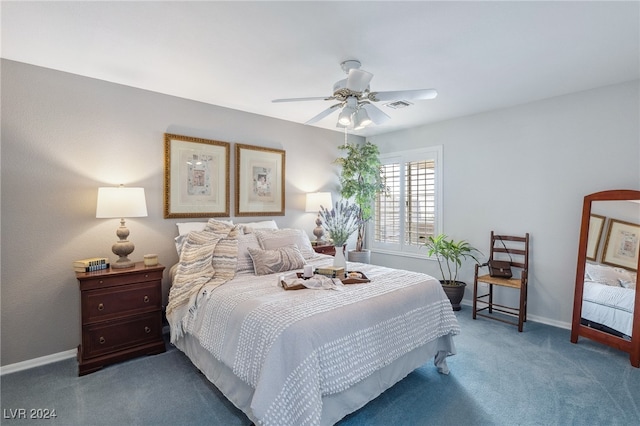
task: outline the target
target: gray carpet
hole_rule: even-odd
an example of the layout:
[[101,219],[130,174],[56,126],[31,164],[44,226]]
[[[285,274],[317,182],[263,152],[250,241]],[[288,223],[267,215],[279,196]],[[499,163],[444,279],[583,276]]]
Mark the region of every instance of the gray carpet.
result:
[[[518,333],[516,327],[485,319],[471,320],[469,306],[457,313],[463,333],[456,338],[457,354],[447,360],[452,374],[445,376],[437,373],[430,361],[363,408],[341,420],[340,426],[409,425],[640,425],[640,369],[631,367],[626,354],[583,339],[576,345],[569,343],[569,331],[533,322],[526,323],[524,333]],[[68,360],[1,377],[2,424],[103,425],[250,425],[249,420],[220,394],[190,363],[182,353],[168,345],[168,351],[160,355],[139,358],[112,366],[86,376],[78,377],[75,360]],[[56,419],[47,420],[9,419],[24,408],[28,418],[31,409],[55,409]]]

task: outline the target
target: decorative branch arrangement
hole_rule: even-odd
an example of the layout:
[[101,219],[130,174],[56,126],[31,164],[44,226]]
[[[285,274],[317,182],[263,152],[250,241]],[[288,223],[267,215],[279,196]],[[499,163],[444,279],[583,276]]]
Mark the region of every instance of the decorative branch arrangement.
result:
[[330,234],[330,237],[333,241],[333,245],[337,247],[342,247],[346,243],[348,239],[358,228],[360,224],[358,217],[360,211],[357,205],[351,204],[347,201],[336,201],[334,208],[330,210],[322,205],[319,212],[322,220],[324,229]]

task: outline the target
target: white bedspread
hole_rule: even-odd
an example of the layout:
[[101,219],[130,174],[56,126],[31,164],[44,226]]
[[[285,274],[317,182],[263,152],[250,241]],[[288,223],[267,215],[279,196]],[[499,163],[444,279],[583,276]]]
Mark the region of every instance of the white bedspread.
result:
[[[424,274],[352,263],[350,268],[364,272],[373,282],[345,286],[343,291],[310,289],[287,291],[277,286],[278,274],[259,277],[252,275],[240,275],[212,291],[207,302],[199,305],[195,314],[186,326],[185,332],[197,338],[216,360],[226,365],[244,382],[255,390],[251,403],[251,417],[263,425],[315,425],[321,422],[322,396],[339,393],[417,347],[443,336],[459,334],[459,327],[448,300],[437,280]],[[444,355],[437,363],[442,372],[448,372]],[[310,262],[326,264],[332,261],[323,256]]]
[[582,318],[601,324],[618,331],[628,336],[632,335],[633,316],[635,299],[635,290],[601,284],[596,282],[585,280],[584,285],[582,312],[581,314]]

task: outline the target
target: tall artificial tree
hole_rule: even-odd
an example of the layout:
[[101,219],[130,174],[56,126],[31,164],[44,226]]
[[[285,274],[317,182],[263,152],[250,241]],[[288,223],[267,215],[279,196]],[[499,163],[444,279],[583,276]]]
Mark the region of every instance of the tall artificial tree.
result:
[[346,156],[338,158],[336,162],[343,167],[340,176],[341,194],[343,198],[348,199],[353,198],[353,202],[358,206],[358,227],[356,247],[356,251],[362,251],[363,249],[367,222],[373,217],[373,203],[379,193],[386,193],[385,179],[382,173],[382,165],[379,158],[379,148],[374,144],[368,141],[363,144],[346,144],[338,148],[347,152]]

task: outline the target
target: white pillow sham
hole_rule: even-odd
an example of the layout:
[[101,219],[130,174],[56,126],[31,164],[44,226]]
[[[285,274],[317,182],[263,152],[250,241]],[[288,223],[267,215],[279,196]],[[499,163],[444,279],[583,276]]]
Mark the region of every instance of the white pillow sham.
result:
[[268,220],[264,221],[260,221],[239,224],[243,229],[244,233],[251,233],[255,231],[253,230],[260,229],[270,229],[274,230],[278,229],[278,226],[274,220]]
[[599,264],[586,263],[585,274],[591,281],[611,286],[621,286],[622,283],[635,282],[635,277],[633,273],[624,269],[620,268],[611,267]]
[[254,264],[249,252],[249,248],[257,250],[262,249],[254,233],[244,234],[239,233],[237,237],[238,243],[238,249],[237,264],[236,271],[239,272],[250,271],[254,271]]
[[290,245],[296,245],[305,259],[309,259],[315,257],[316,254],[312,246],[308,235],[302,229],[286,228],[284,229],[272,230],[258,229],[254,231],[262,249],[271,250]]

